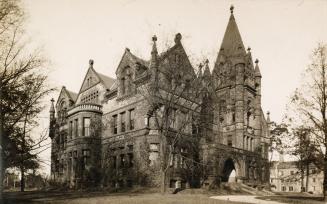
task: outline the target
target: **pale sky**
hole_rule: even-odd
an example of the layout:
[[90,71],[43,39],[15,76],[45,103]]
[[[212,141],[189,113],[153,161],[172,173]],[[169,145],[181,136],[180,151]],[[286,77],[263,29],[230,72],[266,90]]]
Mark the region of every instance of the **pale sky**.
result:
[[[234,14],[245,46],[252,48],[252,56],[259,59],[259,64],[262,75],[262,104],[264,112],[270,111],[272,120],[280,122],[290,95],[299,86],[302,72],[310,62],[310,54],[319,41],[327,43],[327,0],[253,0],[226,1],[208,0],[164,0],[160,1],[148,0],[122,0],[118,1],[102,0],[25,0],[24,4],[28,13],[27,32],[33,42],[42,47],[46,56],[51,62],[50,83],[59,87],[64,85],[70,90],[77,92],[87,71],[89,59],[94,59],[94,67],[99,72],[115,78],[115,71],[126,47],[130,48],[131,52],[147,60],[150,58],[151,38],[156,33],[159,52],[167,48],[166,44],[173,44],[173,40],[176,33],[180,32],[183,36],[182,43],[194,66],[202,60],[208,58],[212,69],[225,31],[230,14],[229,8],[232,3],[235,7]],[[48,110],[46,110],[41,126],[46,127],[48,123]],[[50,161],[50,150],[41,156]],[[51,97],[57,98],[59,93],[55,93]]]

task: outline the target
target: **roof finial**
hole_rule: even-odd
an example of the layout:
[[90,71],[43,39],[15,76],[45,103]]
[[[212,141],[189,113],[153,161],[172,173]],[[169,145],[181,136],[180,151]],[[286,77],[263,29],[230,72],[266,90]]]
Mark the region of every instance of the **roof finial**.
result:
[[157,41],[157,36],[155,34],[152,38],[152,41],[155,42]]
[[158,53],[156,44],[157,38],[157,37],[155,34],[152,38],[153,43],[152,48],[151,54],[153,55],[157,55]]
[[177,33],[175,36],[174,42],[177,44],[179,44],[181,41],[182,37],[181,33]]
[[259,62],[258,58],[257,60],[256,58],[255,63],[258,64]]
[[231,5],[230,10],[231,14],[233,14],[234,7],[235,6]]
[[270,113],[271,112],[267,111],[267,123],[270,123]]
[[94,60],[90,59],[89,62],[89,67],[92,68],[93,68]]

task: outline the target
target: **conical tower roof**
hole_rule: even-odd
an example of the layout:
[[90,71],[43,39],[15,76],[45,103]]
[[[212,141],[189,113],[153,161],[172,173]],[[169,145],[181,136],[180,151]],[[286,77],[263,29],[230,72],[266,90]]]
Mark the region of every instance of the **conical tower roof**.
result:
[[220,50],[224,49],[224,54],[228,56],[234,55],[240,53],[245,54],[246,52],[244,46],[238,27],[236,23],[235,18],[233,14],[234,7],[232,5],[230,9],[231,10],[231,14],[229,20],[223,39]]

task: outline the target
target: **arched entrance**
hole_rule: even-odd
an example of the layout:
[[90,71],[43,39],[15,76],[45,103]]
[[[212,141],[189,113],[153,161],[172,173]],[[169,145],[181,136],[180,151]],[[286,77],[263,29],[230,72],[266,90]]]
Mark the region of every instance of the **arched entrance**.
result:
[[231,159],[227,159],[224,164],[224,166],[222,172],[221,181],[224,182],[235,182],[236,173],[236,169],[234,163],[235,162]]

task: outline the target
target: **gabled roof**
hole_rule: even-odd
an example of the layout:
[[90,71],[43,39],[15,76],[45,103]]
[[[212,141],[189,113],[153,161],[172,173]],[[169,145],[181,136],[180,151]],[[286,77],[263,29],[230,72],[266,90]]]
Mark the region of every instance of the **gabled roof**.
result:
[[149,61],[147,61],[138,57],[131,53],[131,51],[127,48],[126,48],[122,57],[117,67],[116,71],[116,75],[117,75],[119,70],[124,62],[128,61],[133,63],[137,63],[137,62],[145,66],[146,67],[150,66],[149,65]]
[[61,89],[60,93],[58,97],[57,103],[55,104],[58,104],[59,100],[64,93],[71,101],[75,102],[77,98],[77,93],[73,92],[74,91],[67,90],[65,86],[64,85]]
[[98,72],[96,72],[102,82],[103,82],[107,89],[111,89],[112,85],[115,83],[115,79],[114,79],[110,77],[105,75]]
[[172,47],[168,48],[165,52],[163,52],[158,56],[159,64],[168,57],[175,52],[179,52],[184,59],[186,59],[186,66],[182,66],[190,69],[185,70],[183,70],[195,76],[196,74],[193,67],[185,50],[181,42],[182,35],[179,33],[175,35],[175,43]]
[[77,98],[78,94],[72,91],[66,89],[67,92],[71,100],[73,100],[75,102]]

